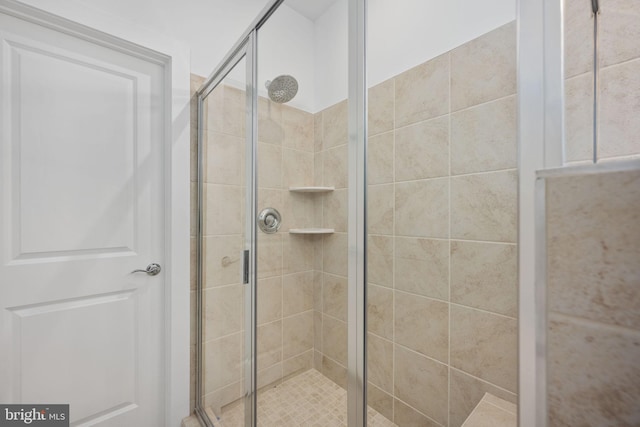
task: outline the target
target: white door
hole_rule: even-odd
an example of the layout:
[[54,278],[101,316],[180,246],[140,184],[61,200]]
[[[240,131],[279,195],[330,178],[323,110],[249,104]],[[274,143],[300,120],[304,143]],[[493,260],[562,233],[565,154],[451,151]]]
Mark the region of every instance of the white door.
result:
[[153,263],[164,265],[163,101],[163,67],[125,52],[0,13],[0,402],[34,404],[69,403],[72,425],[129,426],[160,426],[164,424],[164,270],[155,276],[131,272]]

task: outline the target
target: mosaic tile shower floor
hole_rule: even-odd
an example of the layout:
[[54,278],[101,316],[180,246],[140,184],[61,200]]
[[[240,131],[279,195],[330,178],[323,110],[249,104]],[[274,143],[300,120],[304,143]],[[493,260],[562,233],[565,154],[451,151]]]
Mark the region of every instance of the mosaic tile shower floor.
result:
[[[287,380],[277,386],[261,391],[258,396],[258,427],[347,427],[347,392],[315,369],[311,369]],[[243,427],[244,406],[240,405],[234,405],[224,410],[220,421],[214,423],[216,427]],[[368,411],[368,427],[395,427],[397,426],[369,406]]]

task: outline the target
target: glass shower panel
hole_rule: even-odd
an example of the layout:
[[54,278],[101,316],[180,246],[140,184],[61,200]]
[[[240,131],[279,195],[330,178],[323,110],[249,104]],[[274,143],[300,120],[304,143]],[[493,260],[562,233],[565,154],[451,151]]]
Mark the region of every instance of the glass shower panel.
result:
[[243,282],[243,253],[246,239],[245,214],[247,183],[245,162],[246,138],[246,62],[243,58],[224,79],[204,98],[201,128],[201,170],[200,174],[201,196],[201,287],[199,291],[201,312],[201,376],[200,380],[201,398],[200,406],[215,426],[220,419],[225,426],[238,427],[244,426],[244,361],[247,356],[245,348],[245,334],[249,333],[245,327],[245,286]]
[[[346,25],[343,38],[330,33],[329,27],[338,20],[346,22],[346,4],[339,2],[334,6],[300,8],[300,2],[284,2],[258,31],[258,213],[267,208],[274,208],[281,214],[281,227],[275,232],[258,230],[257,243],[258,269],[257,298],[257,344],[258,422],[267,425],[312,425],[335,426],[346,425],[347,333],[347,193]],[[322,54],[339,56],[340,62],[318,67],[317,57]],[[339,64],[345,66],[326,74],[327,69]],[[344,87],[346,91],[329,96],[338,87]],[[344,80],[339,82],[329,81],[337,74]],[[337,51],[328,43],[339,41]]]
[[[517,360],[517,272],[516,41],[515,4],[484,11],[481,3],[467,0],[464,9],[449,7],[443,2],[434,14],[435,2],[412,1],[411,6],[401,9],[391,2],[369,2],[367,69],[369,86],[368,113],[367,226],[367,305],[368,405],[378,412],[369,411],[368,425],[427,426],[461,426],[488,393],[505,402],[506,415],[516,426]],[[489,420],[486,425],[500,425]]]

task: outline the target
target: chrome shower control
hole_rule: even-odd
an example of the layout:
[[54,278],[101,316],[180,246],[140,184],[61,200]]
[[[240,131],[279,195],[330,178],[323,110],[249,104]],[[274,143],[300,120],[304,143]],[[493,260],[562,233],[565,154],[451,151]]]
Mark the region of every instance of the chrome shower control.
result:
[[265,233],[269,234],[276,233],[279,229],[281,225],[281,216],[279,212],[274,208],[264,208],[260,213],[258,219],[258,224],[260,229]]

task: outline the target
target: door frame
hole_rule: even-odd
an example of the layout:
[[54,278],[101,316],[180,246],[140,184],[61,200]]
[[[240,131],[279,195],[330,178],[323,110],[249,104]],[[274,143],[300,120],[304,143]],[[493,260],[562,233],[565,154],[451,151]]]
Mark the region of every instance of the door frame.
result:
[[157,64],[164,69],[163,93],[163,158],[165,218],[164,231],[165,281],[164,334],[164,425],[168,427],[179,426],[183,418],[189,415],[190,347],[190,244],[189,235],[190,225],[190,60],[188,47],[161,35],[151,33],[114,16],[105,14],[76,3],[26,1],[47,7],[47,11],[12,0],[0,0],[0,13],[5,14],[137,57]]

